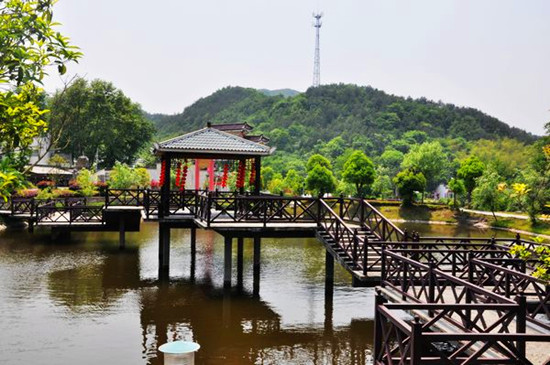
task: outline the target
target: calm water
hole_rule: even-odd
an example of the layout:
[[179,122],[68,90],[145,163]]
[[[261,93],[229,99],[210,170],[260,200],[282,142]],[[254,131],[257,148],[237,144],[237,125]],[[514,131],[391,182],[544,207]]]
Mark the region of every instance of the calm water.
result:
[[[191,340],[200,343],[201,349],[197,355],[197,364],[363,364],[372,344],[373,288],[351,288],[351,277],[336,264],[334,295],[326,295],[324,283],[324,249],[315,239],[263,239],[260,298],[252,298],[252,242],[245,239],[244,288],[225,296],[222,290],[223,238],[212,232],[197,230],[197,254],[195,280],[190,278],[189,230],[172,230],[171,272],[169,282],[157,281],[157,224],[145,222],[140,233],[128,233],[126,250],[118,251],[118,234],[104,233],[73,233],[72,240],[65,242],[51,242],[48,233],[0,232],[0,364],[163,364],[157,349],[160,344],[177,339]],[[409,229],[421,230],[431,235],[491,235],[486,231],[470,231],[462,227],[409,225]]]

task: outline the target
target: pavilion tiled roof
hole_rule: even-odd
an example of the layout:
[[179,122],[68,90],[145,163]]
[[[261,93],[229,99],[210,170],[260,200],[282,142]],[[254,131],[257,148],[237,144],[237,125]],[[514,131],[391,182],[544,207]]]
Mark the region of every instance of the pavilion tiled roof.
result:
[[269,155],[274,151],[271,147],[248,140],[239,136],[221,131],[213,127],[208,127],[165,141],[159,143],[155,145],[156,152],[160,152],[199,153],[225,154],[256,155]]
[[211,127],[215,129],[227,132],[243,132],[245,133],[252,130],[254,128],[245,122],[242,123],[236,123],[216,124],[212,124]]

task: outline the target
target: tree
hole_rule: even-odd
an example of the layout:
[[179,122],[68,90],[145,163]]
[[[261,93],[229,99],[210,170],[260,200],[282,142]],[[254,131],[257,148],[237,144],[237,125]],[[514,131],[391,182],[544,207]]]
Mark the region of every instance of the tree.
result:
[[372,192],[377,198],[386,199],[394,197],[394,191],[393,187],[392,180],[389,175],[377,175],[372,185]]
[[451,178],[451,179],[448,184],[449,189],[452,191],[453,195],[453,208],[458,209],[458,206],[457,197],[462,195],[466,192],[466,188],[463,180],[455,178]]
[[491,167],[485,170],[482,176],[479,177],[476,181],[476,187],[472,193],[472,201],[475,207],[479,209],[489,209],[492,213],[495,221],[497,221],[496,211],[503,208],[503,196],[502,192],[505,185],[501,184],[502,179],[495,169]]
[[[133,102],[111,83],[100,80],[95,80],[90,83],[83,79],[78,79],[62,93],[56,93],[51,102],[51,120],[54,127],[56,122],[70,117],[72,121],[66,128],[60,141],[60,148],[64,151],[72,154],[73,158],[83,155],[87,156],[92,163],[100,163],[105,167],[113,166],[116,161],[127,163],[132,163],[142,146],[151,140],[154,129],[151,122],[145,118],[140,106]],[[100,161],[95,161],[97,156]]]
[[342,175],[344,181],[354,184],[356,188],[356,193],[360,196],[365,196],[365,188],[369,186],[373,183],[375,176],[375,172],[374,165],[370,159],[361,151],[355,151],[349,158],[344,165],[344,169]]
[[320,164],[313,167],[308,173],[305,183],[306,183],[306,189],[310,191],[313,194],[322,197],[327,193],[333,192],[336,187],[336,180],[333,175],[332,171],[331,171],[326,167]]
[[319,154],[314,154],[309,158],[307,163],[306,166],[306,172],[310,172],[315,166],[320,165],[328,169],[328,170],[332,170],[332,166],[329,160],[323,156]]
[[460,167],[457,171],[457,177],[463,180],[467,195],[467,200],[469,204],[471,201],[471,195],[476,183],[476,179],[482,175],[485,169],[485,165],[475,156],[471,156],[461,162]]
[[109,186],[114,189],[119,189],[140,188],[148,187],[151,179],[149,174],[145,168],[132,168],[126,164],[118,162],[116,162],[110,174]]
[[399,169],[404,157],[404,154],[401,152],[392,148],[386,148],[378,160],[378,163],[386,169],[390,177],[394,176],[398,173]]
[[433,190],[449,175],[449,162],[446,154],[438,141],[431,142],[426,142],[420,145],[414,145],[408,153],[404,157],[401,167],[404,169],[411,169],[422,173],[426,180],[426,186],[429,190]]
[[282,183],[284,192],[291,195],[301,195],[303,191],[304,181],[303,177],[294,170],[290,169],[287,173]]
[[[30,145],[34,138],[45,132],[47,125],[44,117],[47,112],[43,104],[44,93],[39,86],[47,73],[49,66],[56,65],[60,74],[66,73],[66,63],[77,60],[82,54],[70,45],[68,39],[54,29],[57,24],[53,20],[52,10],[55,0],[11,0],[0,2],[0,82],[3,86],[0,92],[0,150],[9,157],[1,164],[7,168],[1,171],[10,176],[8,187],[18,186],[21,182],[14,182],[23,176],[19,174],[12,175],[12,169],[16,167],[21,169],[27,157]],[[8,161],[10,165],[8,174]]]
[[527,189],[524,196],[525,202],[530,219],[532,223],[537,223],[537,215],[541,213],[545,205],[550,199],[550,138],[546,137],[534,145],[537,147],[532,160],[530,168],[524,172],[524,177]]
[[402,199],[402,205],[407,206],[412,204],[414,199],[414,195],[415,191],[421,192],[425,190],[426,184],[426,179],[422,172],[416,172],[410,169],[406,169],[397,174],[393,181],[397,188],[400,195]]

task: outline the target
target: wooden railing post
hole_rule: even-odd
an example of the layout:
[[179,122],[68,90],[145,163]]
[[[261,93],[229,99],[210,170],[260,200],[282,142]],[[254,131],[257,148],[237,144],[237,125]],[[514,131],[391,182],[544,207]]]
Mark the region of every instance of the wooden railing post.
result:
[[[474,255],[472,251],[471,251],[469,252],[468,253],[468,282],[473,283],[474,283],[474,262],[473,264]],[[471,314],[471,310],[469,310],[471,309],[465,310],[465,315],[467,323],[466,322],[466,326],[467,330],[472,328]],[[473,299],[472,296],[471,290],[469,288],[465,288],[466,292],[465,294],[465,298],[466,304],[471,304]]]
[[362,228],[366,228],[365,221],[364,201],[364,197],[361,197],[360,200],[360,227]]
[[[418,316],[414,316],[414,321],[411,326],[411,344],[410,364],[415,365],[421,363],[422,357],[421,359],[423,346],[422,335],[422,325]],[[402,356],[406,356],[404,353]]]
[[[435,301],[436,278],[434,272],[435,267],[435,263],[431,260],[428,264],[428,303],[434,303]],[[430,317],[434,317],[434,313],[432,309],[428,313]]]
[[211,221],[211,215],[212,197],[212,193],[213,192],[209,191],[207,196],[206,207],[206,211],[207,223],[207,227],[210,227]]
[[357,234],[358,231],[356,227],[353,232],[354,232],[353,239],[353,252],[352,250],[353,264],[354,268],[357,269],[358,267],[358,232]]
[[320,196],[319,197],[318,195],[316,204],[317,206],[317,223],[320,224],[322,219],[321,218],[321,202],[322,200]]
[[339,204],[339,217],[343,219],[344,201],[344,195],[342,194],[341,193],[338,200]]
[[[516,319],[516,333],[522,334],[526,334],[526,326],[527,306],[526,297],[522,294],[515,298],[518,305],[518,311]],[[519,355],[524,358],[526,354],[526,343],[524,339],[519,339],[516,344],[518,351]]]
[[402,277],[401,286],[402,296],[402,300],[406,300],[406,294],[408,287],[408,282],[407,284],[408,276],[408,263],[405,261],[403,261],[402,264]]
[[385,286],[386,274],[386,246],[387,245],[383,244],[381,246],[381,287],[383,287]]
[[144,207],[147,219],[149,219],[150,205],[150,190],[148,187],[144,192]]
[[368,238],[365,237],[365,239],[363,245],[363,275],[366,276],[367,276],[368,257]]
[[385,301],[380,288],[376,288],[375,301],[375,316],[374,321],[375,319],[374,334],[374,355],[375,363],[378,364],[378,360],[383,357],[382,351],[383,333],[382,329],[383,325],[381,315],[379,312],[379,307],[383,305]]
[[105,207],[108,207],[109,205],[109,190],[111,189],[107,188],[105,190]]

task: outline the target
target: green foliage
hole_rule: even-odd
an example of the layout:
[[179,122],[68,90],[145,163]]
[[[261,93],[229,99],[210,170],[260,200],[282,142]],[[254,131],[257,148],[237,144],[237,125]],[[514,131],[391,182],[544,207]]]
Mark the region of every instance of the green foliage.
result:
[[[53,128],[62,128],[59,144],[63,151],[76,156],[84,155],[88,157],[92,164],[98,162],[103,166],[110,167],[117,161],[128,163],[133,162],[137,154],[144,145],[150,141],[154,130],[150,121],[145,118],[140,106],[133,102],[111,83],[100,80],[95,80],[90,83],[80,77],[63,92],[58,91],[50,101],[51,115],[51,123]],[[58,123],[65,123],[65,127],[60,127]],[[94,161],[97,153],[100,161]]]
[[394,197],[394,191],[393,187],[392,180],[389,175],[380,175],[380,174],[376,176],[371,189],[374,196],[381,199],[389,199]]
[[344,181],[355,185],[356,189],[356,194],[359,196],[365,196],[366,193],[365,188],[369,186],[373,183],[375,176],[375,172],[374,165],[370,159],[361,151],[355,151],[349,158],[344,165],[342,176]]
[[319,164],[314,167],[309,171],[305,181],[306,185],[306,189],[314,195],[323,196],[327,193],[333,192],[336,187],[337,182],[333,175],[332,171],[325,167]]
[[435,189],[437,185],[444,181],[449,176],[449,160],[441,144],[437,141],[432,142],[426,142],[420,145],[414,145],[409,152],[405,155],[401,166],[404,169],[411,169],[422,173],[426,180],[426,187],[431,190]]
[[462,179],[452,178],[451,178],[448,184],[448,186],[449,190],[453,192],[453,207],[455,208],[459,208],[459,206],[458,202],[461,200],[457,199],[462,196],[462,195],[466,193],[466,189],[464,181]]
[[310,157],[306,165],[307,175],[305,182],[306,189],[314,195],[323,196],[327,193],[333,192],[336,187],[337,182],[331,170],[331,164],[326,158],[318,154],[316,154]]
[[468,196],[467,198],[469,203],[471,200],[471,194],[474,188],[476,183],[476,179],[482,175],[485,169],[485,165],[474,155],[469,157],[461,162],[460,167],[457,171],[457,175],[463,182]]
[[69,165],[69,162],[62,156],[58,154],[54,154],[49,160],[48,163],[53,166],[60,167]]
[[[468,140],[501,137],[516,138],[524,142],[534,142],[534,136],[505,124],[477,110],[428,101],[424,98],[417,99],[397,97],[373,88],[339,84],[335,85],[323,85],[291,97],[268,96],[257,90],[238,87],[224,88],[186,108],[183,113],[169,116],[157,115],[150,116],[155,122],[161,138],[172,136],[204,127],[207,122],[224,123],[245,121],[255,126],[254,133],[263,133],[269,137],[280,153],[293,153],[307,157],[313,150],[333,159],[342,148],[351,148],[364,151],[370,156],[378,156],[389,145],[406,154],[410,145],[423,143],[435,138],[464,136]],[[480,128],[473,130],[468,121],[473,119]],[[470,117],[464,124],[452,122]],[[454,125],[452,134],[449,128]]]
[[288,195],[300,195],[303,193],[304,183],[304,178],[292,169],[288,171],[282,184],[283,186],[284,193]]
[[150,181],[150,177],[146,169],[142,168],[130,168],[127,164],[116,162],[110,174],[109,182],[109,186],[114,189],[143,188],[149,186]]
[[470,154],[476,156],[487,166],[491,165],[497,172],[501,176],[505,179],[512,179],[518,175],[519,171],[526,169],[528,167],[530,159],[530,151],[525,144],[518,140],[507,138],[500,138],[502,139],[492,140],[484,139],[473,142],[471,147]]
[[[541,245],[537,246],[534,251],[529,251],[525,245],[515,245],[511,246],[510,253],[513,255],[523,260],[528,260],[535,261],[535,269],[532,274],[532,276],[545,282],[550,285],[550,246]],[[534,241],[542,242],[542,239],[536,239],[540,237],[535,237]]]
[[306,166],[306,171],[309,173],[314,168],[318,165],[319,165],[328,169],[329,170],[333,169],[332,168],[331,162],[325,157],[319,154],[313,154],[308,160]]
[[83,168],[78,173],[76,180],[77,183],[80,188],[79,193],[83,196],[95,196],[98,192],[94,184],[97,180],[94,175],[90,170]]
[[275,171],[274,173],[274,169],[271,166],[261,167],[261,176],[262,190],[264,190],[268,189],[268,186],[271,181],[274,177]]
[[42,106],[43,92],[38,86],[46,74],[48,66],[56,65],[60,74],[64,74],[66,70],[65,63],[77,60],[81,55],[75,48],[69,44],[69,40],[54,29],[58,24],[53,21],[53,15],[52,10],[55,0],[11,0],[0,2],[0,82],[3,86],[0,96],[0,149],[12,156],[19,150],[18,156],[24,158],[28,152],[29,147],[35,137],[46,131],[46,122],[43,115],[48,111]]
[[10,196],[18,189],[25,187],[27,185],[25,180],[23,174],[18,171],[13,167],[13,163],[9,157],[3,157],[0,161],[0,199],[7,201]]
[[472,196],[472,203],[475,208],[489,210],[493,213],[494,221],[498,220],[494,212],[503,209],[506,205],[506,195],[502,193],[506,186],[502,184],[502,178],[495,169],[490,167],[485,170],[482,176],[479,177],[476,181],[476,187],[473,191]]
[[422,172],[416,172],[411,169],[406,169],[397,174],[393,181],[397,188],[400,195],[402,199],[402,204],[405,206],[412,205],[414,199],[414,195],[416,191],[421,192],[425,190],[427,182]]

